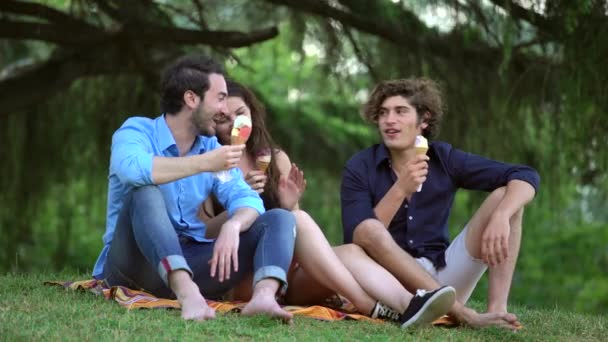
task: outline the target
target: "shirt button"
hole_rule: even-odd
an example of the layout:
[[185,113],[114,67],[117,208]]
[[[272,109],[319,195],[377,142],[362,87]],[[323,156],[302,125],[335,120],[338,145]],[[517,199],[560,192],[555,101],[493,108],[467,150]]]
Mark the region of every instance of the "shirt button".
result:
[[405,208],[409,208],[408,204],[405,204]]
[[413,244],[413,240],[409,240],[409,244]]
[[411,216],[409,216],[409,220],[412,220],[414,218]]

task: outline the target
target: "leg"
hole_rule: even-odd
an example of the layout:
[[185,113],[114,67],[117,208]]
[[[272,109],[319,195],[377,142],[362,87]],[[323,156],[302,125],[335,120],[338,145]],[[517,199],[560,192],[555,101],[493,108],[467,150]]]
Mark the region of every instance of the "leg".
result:
[[117,221],[116,228],[104,270],[104,276],[109,285],[122,285],[134,288],[141,288],[158,296],[167,297],[172,297],[176,296],[182,307],[182,318],[187,319],[203,320],[214,317],[214,313],[206,304],[196,285],[191,278],[192,273],[184,257],[175,231],[167,215],[164,199],[157,186],[145,186],[135,190],[126,197]]
[[353,236],[353,242],[364,249],[375,261],[397,278],[402,285],[410,292],[414,292],[418,289],[435,289],[440,286],[434,278],[420,266],[418,262],[398,245],[388,231],[380,221],[373,219],[369,219],[364,221],[356,227]]
[[[276,301],[275,296],[278,290],[286,291],[287,283],[287,273],[292,260],[295,240],[295,219],[291,213],[282,209],[273,209],[258,218],[249,230],[254,230],[247,236],[257,235],[257,243],[255,247],[253,277],[253,293],[251,301],[243,308],[242,314],[246,316],[260,314],[267,314],[287,321],[291,321],[292,315],[281,308]],[[246,245],[249,238],[242,237],[241,243]]]
[[[304,211],[299,210],[293,212],[296,219],[297,231],[295,253],[295,259],[301,264],[301,269],[296,270],[294,276],[295,283],[302,285],[288,292],[287,299],[289,303],[305,303],[318,300],[322,296],[326,297],[332,292],[341,294],[353,303],[359,311],[367,315],[372,312],[376,301],[363,289],[344,265],[335,254],[321,230],[311,217]],[[323,287],[314,287],[307,283],[307,276],[317,281]]]
[[373,260],[358,246],[354,244],[345,245],[334,247],[334,251],[338,257],[352,274],[365,291],[375,298],[401,313],[409,306],[412,296],[401,284],[395,277]]
[[[521,240],[521,232],[523,212],[523,208],[510,218],[509,254],[507,260],[495,267],[489,267],[489,274],[488,312],[504,313],[507,312],[507,302],[513,275],[519,251]],[[481,258],[481,242],[483,233],[489,221],[492,214],[503,198],[505,193],[505,188],[503,187],[492,192],[477,211],[467,226],[468,230],[466,238],[466,248],[473,258]]]

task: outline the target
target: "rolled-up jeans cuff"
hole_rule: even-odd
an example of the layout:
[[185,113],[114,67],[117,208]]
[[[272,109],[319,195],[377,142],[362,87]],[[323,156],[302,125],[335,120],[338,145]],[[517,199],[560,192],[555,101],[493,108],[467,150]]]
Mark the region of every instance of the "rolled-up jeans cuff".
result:
[[273,278],[279,281],[281,285],[277,293],[278,296],[282,296],[286,293],[288,285],[287,282],[287,278],[286,271],[280,267],[276,266],[264,266],[256,271],[254,275],[253,283],[254,289],[257,284],[260,281],[267,278]]
[[158,267],[158,271],[161,278],[167,287],[170,287],[168,277],[170,272],[178,270],[183,270],[187,271],[192,278],[193,273],[187,263],[185,259],[182,255],[170,255],[160,260]]

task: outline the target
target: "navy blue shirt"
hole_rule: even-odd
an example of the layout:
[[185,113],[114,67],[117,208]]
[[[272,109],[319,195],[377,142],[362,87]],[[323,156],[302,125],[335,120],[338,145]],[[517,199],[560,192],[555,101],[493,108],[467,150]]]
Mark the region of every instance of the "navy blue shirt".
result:
[[[389,226],[389,231],[399,246],[416,258],[427,257],[438,270],[445,267],[445,251],[449,244],[448,227],[447,223],[456,192],[460,188],[490,192],[515,179],[524,181],[533,186],[538,194],[540,178],[537,172],[528,166],[507,164],[455,149],[448,143],[436,141],[431,143],[427,154],[430,158],[427,178],[422,187],[422,191],[413,194],[410,201],[404,200]],[[342,220],[345,243],[352,243],[354,229],[363,221],[370,218],[377,219],[373,209],[386,194],[395,182],[397,178],[391,167],[389,151],[384,144],[377,144],[358,153],[349,160],[344,169],[341,187]]]

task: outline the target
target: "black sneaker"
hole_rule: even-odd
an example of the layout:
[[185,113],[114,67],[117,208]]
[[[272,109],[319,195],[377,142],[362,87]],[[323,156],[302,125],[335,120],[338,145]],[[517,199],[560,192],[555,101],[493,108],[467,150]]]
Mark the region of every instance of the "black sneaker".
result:
[[385,305],[377,301],[370,315],[371,318],[383,319],[398,322],[402,321],[401,320],[401,315],[396,311]]
[[418,290],[416,294],[412,299],[409,305],[405,311],[401,316],[401,328],[406,328],[412,325],[422,325],[429,324],[447,313],[455,303],[456,293],[454,288],[450,286],[444,286],[433,291]]

